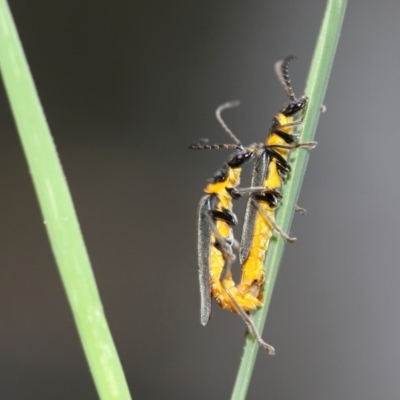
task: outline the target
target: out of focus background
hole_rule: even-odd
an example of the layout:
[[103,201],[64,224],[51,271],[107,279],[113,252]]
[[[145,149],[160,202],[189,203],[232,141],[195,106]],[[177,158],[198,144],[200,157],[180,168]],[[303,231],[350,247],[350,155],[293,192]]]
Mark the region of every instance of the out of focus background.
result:
[[[208,327],[200,326],[196,249],[196,207],[207,179],[219,168],[229,151],[199,152],[186,150],[189,143],[205,136],[218,143],[228,139],[213,115],[216,107],[227,100],[241,99],[241,107],[224,112],[225,121],[244,143],[264,141],[272,117],[287,99],[273,72],[274,62],[291,53],[299,57],[290,67],[295,92],[301,96],[325,5],[323,1],[252,1],[224,0],[195,2],[181,1],[9,1],[73,196],[111,329],[134,397],[138,399],[228,399],[242,352],[244,324],[238,317],[216,307]],[[318,147],[312,152],[299,203],[309,211],[305,217],[296,216],[291,231],[299,240],[286,248],[263,337],[278,349],[275,358],[259,353],[248,399],[397,399],[400,392],[400,326],[399,161],[400,136],[398,127],[400,71],[400,1],[362,1],[349,4],[325,102],[328,111],[321,116],[317,133]],[[5,399],[93,399],[97,398],[56,267],[4,90],[0,93],[0,398]],[[244,201],[236,204],[241,219]]]

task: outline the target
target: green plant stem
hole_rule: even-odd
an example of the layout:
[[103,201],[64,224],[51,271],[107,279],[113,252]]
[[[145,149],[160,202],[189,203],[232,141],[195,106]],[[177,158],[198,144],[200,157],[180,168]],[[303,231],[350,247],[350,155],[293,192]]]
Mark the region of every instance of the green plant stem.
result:
[[6,0],[0,0],[0,68],[14,117],[32,177],[51,244],[84,349],[100,399],[130,399],[129,391],[113,340],[106,320],[90,263],[69,191],[29,68],[15,25]]
[[[328,0],[326,9],[313,57],[306,86],[305,93],[310,99],[302,130],[302,141],[307,142],[314,139],[315,133],[333,62],[341,29],[347,2],[346,0]],[[292,172],[283,189],[283,201],[277,215],[277,224],[282,227],[284,231],[289,231],[299,193],[309,156],[309,150],[301,149],[297,151],[295,160],[292,164]],[[267,277],[264,290],[265,302],[264,307],[254,314],[254,322],[261,333],[263,330],[272,294],[285,244],[283,238],[278,238],[278,240],[272,241],[268,250],[265,262],[267,270]],[[236,400],[245,399],[252,374],[257,353],[259,347],[252,337],[248,335],[232,394],[231,399]]]

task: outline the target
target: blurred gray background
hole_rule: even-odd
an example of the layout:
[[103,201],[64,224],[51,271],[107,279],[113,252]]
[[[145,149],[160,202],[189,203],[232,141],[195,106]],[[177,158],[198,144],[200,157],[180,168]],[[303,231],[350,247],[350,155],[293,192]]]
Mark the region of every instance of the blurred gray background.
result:
[[[324,9],[325,1],[252,1],[224,0],[195,2],[181,1],[14,1],[9,1],[71,189],[107,315],[134,399],[227,399],[230,394],[242,351],[244,324],[239,318],[216,307],[208,327],[200,326],[196,255],[196,207],[206,181],[218,169],[229,152],[195,152],[187,150],[188,143],[205,136],[216,142],[226,141],[226,135],[213,117],[216,106],[228,100],[241,99],[242,107],[224,113],[227,123],[245,143],[264,140],[273,115],[287,99],[272,70],[275,61],[291,53],[299,57],[290,68],[296,94],[301,95]],[[354,1],[349,5],[326,97],[327,112],[321,116],[317,133],[318,147],[313,150],[299,202],[309,213],[304,217],[296,216],[291,231],[300,240],[286,249],[263,337],[278,349],[275,358],[259,353],[248,399],[399,399],[400,331],[399,157],[400,137],[396,121],[400,76],[400,1]],[[0,399],[93,399],[97,398],[45,232],[34,191],[4,91],[0,98],[0,225]],[[240,217],[244,202],[236,207]]]

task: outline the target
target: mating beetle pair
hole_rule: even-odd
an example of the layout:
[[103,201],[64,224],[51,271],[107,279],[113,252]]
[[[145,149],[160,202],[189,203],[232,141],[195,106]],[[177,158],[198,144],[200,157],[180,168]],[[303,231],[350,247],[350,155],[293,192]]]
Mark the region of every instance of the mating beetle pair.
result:
[[[230,102],[217,107],[216,116],[224,129],[233,140],[233,144],[220,144],[208,145],[203,141],[190,145],[189,149],[232,149],[236,150],[209,182],[205,189],[206,194],[200,201],[198,212],[198,258],[201,304],[201,323],[206,326],[211,314],[211,298],[215,299],[221,307],[240,315],[257,342],[270,354],[274,354],[276,350],[262,339],[249,313],[262,306],[262,290],[265,279],[264,258],[274,230],[287,241],[292,242],[297,240],[285,234],[275,222],[275,213],[280,201],[283,182],[290,170],[288,159],[291,150],[303,147],[312,148],[316,146],[316,142],[298,143],[299,137],[294,128],[302,123],[303,118],[295,120],[296,115],[307,108],[308,97],[296,99],[289,79],[288,66],[294,57],[290,56],[276,63],[276,71],[279,79],[285,88],[290,100],[275,116],[265,143],[253,144],[245,148],[221,118],[221,111],[240,104],[236,102]],[[246,209],[239,250],[239,257],[242,268],[240,283],[234,284],[230,268],[236,257],[233,251],[234,246],[233,227],[239,222],[233,211],[233,201],[245,194],[249,196]],[[247,188],[239,188],[242,166],[254,159],[251,185]]]

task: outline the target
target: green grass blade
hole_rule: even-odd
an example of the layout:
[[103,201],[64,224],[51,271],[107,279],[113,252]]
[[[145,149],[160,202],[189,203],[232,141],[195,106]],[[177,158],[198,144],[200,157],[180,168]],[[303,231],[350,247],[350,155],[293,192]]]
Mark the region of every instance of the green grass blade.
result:
[[130,399],[129,391],[113,340],[104,314],[98,291],[69,191],[29,68],[15,25],[6,0],[0,0],[0,68],[13,113],[32,177],[51,244],[84,349],[100,399]]
[[[328,0],[326,9],[312,61],[306,86],[305,94],[310,98],[309,104],[303,126],[301,141],[307,142],[313,140],[320,114],[320,109],[323,102],[335,54],[346,7],[347,0]],[[304,149],[296,150],[296,157],[292,165],[292,172],[283,189],[283,201],[277,216],[277,224],[282,227],[284,231],[289,231],[293,216],[295,203],[296,204],[309,156],[309,151]],[[284,241],[280,238],[271,242],[267,255],[265,263],[268,268],[264,294],[265,298],[265,304],[263,308],[254,314],[254,320],[258,329],[262,332],[265,322],[275,282],[284,248]],[[259,346],[250,336],[246,342],[231,398],[233,400],[245,400]]]

